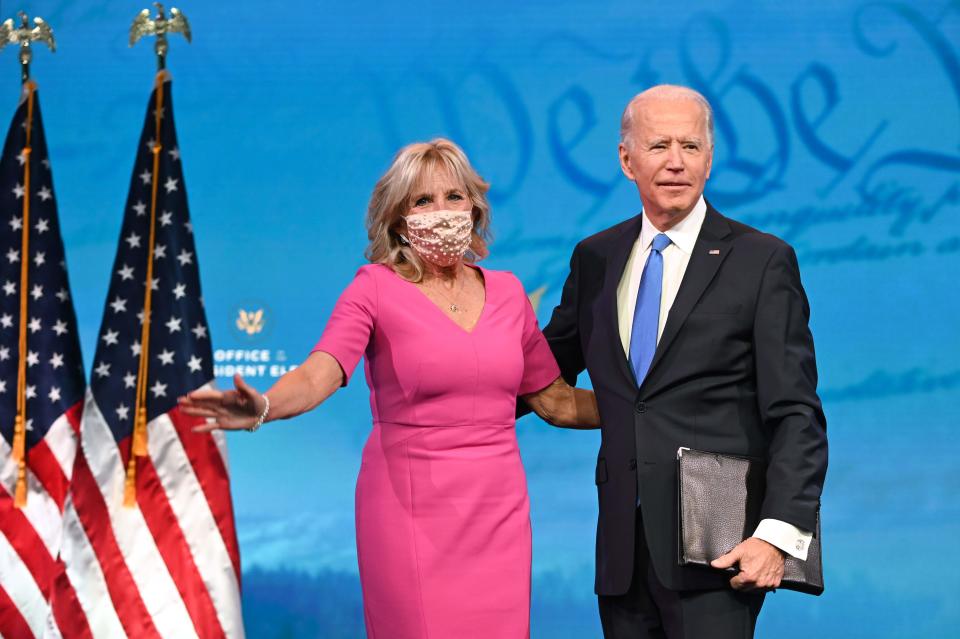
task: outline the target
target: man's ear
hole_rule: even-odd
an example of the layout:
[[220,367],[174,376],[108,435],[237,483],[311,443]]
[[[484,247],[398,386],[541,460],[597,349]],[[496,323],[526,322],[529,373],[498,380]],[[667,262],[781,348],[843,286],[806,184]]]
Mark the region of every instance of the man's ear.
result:
[[708,150],[708,157],[706,166],[705,181],[709,180],[711,172],[712,167],[713,153],[713,147],[711,146]]
[[632,170],[629,165],[630,152],[627,146],[624,142],[621,142],[618,147],[618,151],[621,169],[624,175],[631,181],[635,181],[635,177]]

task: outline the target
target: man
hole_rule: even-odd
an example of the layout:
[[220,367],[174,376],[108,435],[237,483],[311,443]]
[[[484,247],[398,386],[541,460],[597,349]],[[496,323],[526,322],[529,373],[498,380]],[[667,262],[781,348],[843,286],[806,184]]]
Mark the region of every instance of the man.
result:
[[[702,198],[713,157],[712,110],[701,94],[684,87],[661,85],[637,95],[623,113],[619,151],[622,172],[638,187],[643,213],[580,242],[574,250],[562,298],[544,332],[568,383],[586,368],[595,387],[603,428],[596,470],[599,504],[595,586],[605,638],[751,637],[766,590],[779,586],[786,553],[804,559],[816,523],[827,460],[825,420],[817,394],[814,348],[808,325],[809,310],[793,250],[780,240],[722,216]],[[761,522],[752,536],[712,563],[714,567],[739,569],[734,577],[720,570],[678,566],[676,460],[678,447],[761,458],[768,464]]]

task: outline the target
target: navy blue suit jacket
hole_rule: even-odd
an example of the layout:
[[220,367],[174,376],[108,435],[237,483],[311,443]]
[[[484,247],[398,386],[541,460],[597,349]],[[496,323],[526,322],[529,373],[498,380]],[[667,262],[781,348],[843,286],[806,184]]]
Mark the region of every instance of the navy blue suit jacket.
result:
[[573,385],[579,373],[587,369],[596,392],[602,424],[602,439],[596,467],[599,513],[596,554],[596,592],[605,596],[625,593],[632,575],[638,489],[644,529],[657,576],[669,588],[678,590],[728,587],[728,576],[713,570],[678,566],[677,529],[676,456],[678,447],[762,458],[767,464],[766,489],[760,517],[783,520],[806,530],[814,530],[827,463],[826,422],[816,390],[817,378],[813,341],[808,325],[809,311],[794,250],[782,240],[724,217],[710,205],[646,378],[638,389],[619,338],[616,290],[642,223],[640,215],[581,241],[574,250],[561,300],[544,331],[565,379]]

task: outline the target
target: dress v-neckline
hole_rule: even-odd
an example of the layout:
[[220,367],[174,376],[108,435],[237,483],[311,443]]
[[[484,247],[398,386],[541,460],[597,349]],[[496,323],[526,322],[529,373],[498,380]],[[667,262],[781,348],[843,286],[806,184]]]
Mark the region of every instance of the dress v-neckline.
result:
[[480,276],[482,285],[484,289],[484,299],[482,308],[473,326],[469,330],[459,324],[452,318],[418,286],[414,283],[402,278],[394,272],[396,277],[410,286],[416,293],[422,299],[448,322],[468,336],[473,335],[478,329],[486,314],[489,298],[488,276],[482,267],[475,265],[464,265],[468,268],[476,269]]

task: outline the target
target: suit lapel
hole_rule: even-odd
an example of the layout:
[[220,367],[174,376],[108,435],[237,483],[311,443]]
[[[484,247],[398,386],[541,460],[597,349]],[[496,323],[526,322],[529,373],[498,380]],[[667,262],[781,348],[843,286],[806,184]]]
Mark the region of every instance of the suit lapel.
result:
[[620,340],[617,290],[632,249],[640,233],[642,224],[642,214],[630,220],[619,236],[615,239],[608,255],[603,290],[603,298],[601,302],[606,315],[605,321],[610,337],[609,341],[613,347],[613,356],[621,373],[632,387],[636,388],[636,382]]
[[646,377],[644,383],[651,379],[655,370],[686,320],[691,311],[715,276],[721,265],[732,250],[732,246],[727,238],[731,231],[726,219],[709,205],[705,218],[680,285],[677,295],[669,312],[665,326]]

